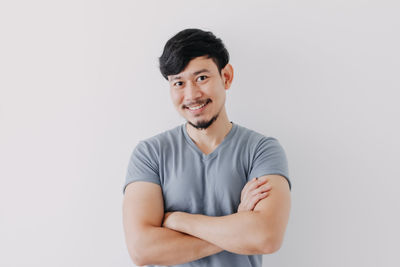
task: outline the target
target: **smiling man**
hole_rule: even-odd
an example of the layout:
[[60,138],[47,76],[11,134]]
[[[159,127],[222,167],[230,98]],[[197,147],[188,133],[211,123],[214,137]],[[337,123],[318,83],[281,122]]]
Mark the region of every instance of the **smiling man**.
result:
[[226,92],[230,87],[233,80],[233,69],[229,63],[229,54],[221,40],[211,33],[197,29],[187,29],[178,33],[167,42],[160,60],[160,71],[169,83],[171,99],[178,112],[187,122],[174,128],[139,142],[132,154],[129,162],[124,189],[123,218],[126,242],[129,253],[134,263],[138,265],[163,266],[262,266],[262,254],[273,253],[279,249],[282,243],[290,212],[290,185],[287,162],[284,150],[275,138],[266,136],[232,122],[228,118],[225,107]]

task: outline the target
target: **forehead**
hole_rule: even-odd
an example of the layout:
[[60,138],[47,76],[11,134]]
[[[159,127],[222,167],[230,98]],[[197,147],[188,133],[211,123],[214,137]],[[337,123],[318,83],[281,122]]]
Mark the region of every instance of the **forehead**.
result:
[[190,78],[190,77],[198,75],[199,73],[206,72],[213,73],[218,71],[217,65],[215,63],[212,59],[213,58],[208,58],[206,56],[202,57],[198,57],[191,60],[182,72],[179,73],[174,75],[169,75],[168,78],[170,81],[183,78]]

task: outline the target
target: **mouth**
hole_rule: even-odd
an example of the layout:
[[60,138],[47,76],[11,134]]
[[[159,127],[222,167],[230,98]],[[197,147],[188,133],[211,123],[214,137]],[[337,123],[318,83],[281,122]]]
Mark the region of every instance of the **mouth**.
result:
[[185,109],[187,109],[192,112],[195,113],[199,113],[204,110],[207,105],[212,101],[208,99],[207,101],[202,104],[193,106],[186,106]]

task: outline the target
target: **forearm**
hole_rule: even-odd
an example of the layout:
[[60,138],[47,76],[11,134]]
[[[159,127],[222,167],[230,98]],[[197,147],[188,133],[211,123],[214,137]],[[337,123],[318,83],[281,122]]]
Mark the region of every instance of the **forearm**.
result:
[[266,222],[259,216],[259,212],[249,211],[218,217],[214,217],[197,214],[192,214],[181,212],[174,212],[173,225],[169,226],[172,229],[200,238],[216,245],[228,251],[239,254],[261,254],[268,253],[266,248],[269,237],[265,230],[266,228]]
[[226,216],[214,217],[197,214],[191,214],[183,212],[174,212],[166,214],[164,220],[163,225],[171,229],[185,233],[194,236],[212,243],[225,250],[239,254],[269,254],[277,251],[282,244],[289,217],[290,207],[290,193],[286,178],[279,175],[268,175],[260,178],[268,179],[271,186],[268,197],[259,201],[252,211],[242,211]]
[[136,245],[134,251],[137,253],[136,260],[139,265],[147,265],[151,264],[158,265],[175,265],[189,262],[211,255],[221,252],[222,249],[211,243],[193,236],[182,233],[163,227],[157,227],[149,226],[142,229],[140,236],[135,241]]

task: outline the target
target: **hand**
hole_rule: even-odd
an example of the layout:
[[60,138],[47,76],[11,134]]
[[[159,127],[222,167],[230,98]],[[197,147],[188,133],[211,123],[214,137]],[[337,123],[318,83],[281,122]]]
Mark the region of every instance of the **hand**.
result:
[[267,178],[263,177],[262,176],[259,180],[256,176],[243,187],[241,194],[241,202],[238,208],[238,212],[247,211],[252,211],[258,202],[263,199],[267,197],[271,189],[271,185],[268,182]]

